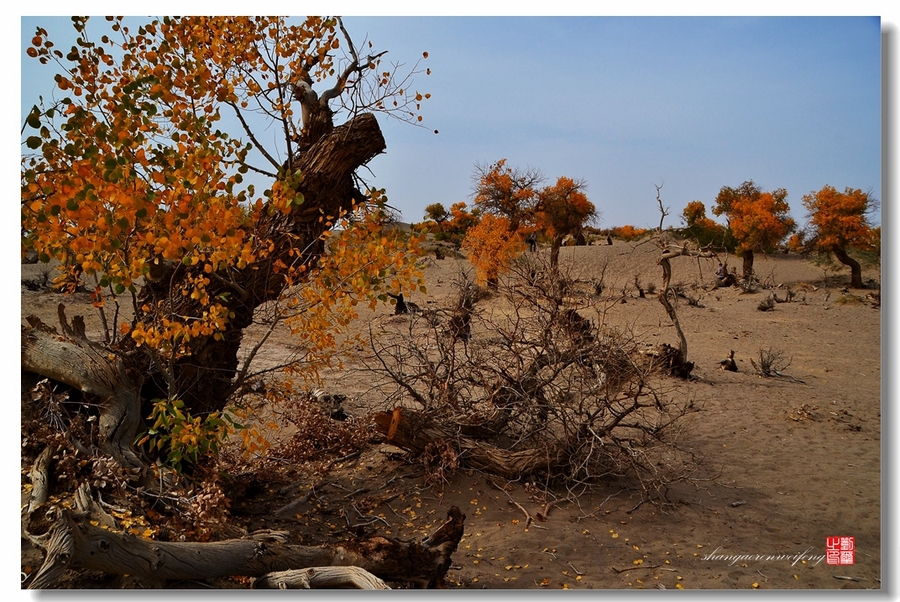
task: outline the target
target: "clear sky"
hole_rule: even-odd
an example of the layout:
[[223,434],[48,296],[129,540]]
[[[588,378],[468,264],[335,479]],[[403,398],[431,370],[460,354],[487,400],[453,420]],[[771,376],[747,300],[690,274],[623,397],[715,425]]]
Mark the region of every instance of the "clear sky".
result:
[[[370,162],[371,173],[362,173],[371,184],[386,188],[391,205],[400,210],[404,221],[421,221],[427,204],[471,201],[474,166],[506,158],[511,166],[539,169],[552,184],[559,175],[585,180],[588,196],[601,212],[600,226],[631,225],[646,227],[659,223],[654,184],[663,184],[663,201],[673,212],[667,223],[676,226],[682,209],[692,200],[702,200],[710,211],[719,188],[753,180],[765,190],[786,188],[793,215],[803,222],[802,196],[827,184],[869,190],[881,201],[881,21],[876,17],[581,17],[345,17],[345,24],[356,41],[368,37],[379,48],[389,50],[386,60],[412,64],[427,50],[431,76],[419,75],[413,87],[433,96],[423,104],[423,129],[381,118],[388,151]],[[71,32],[68,16],[49,28],[47,17],[22,18],[22,119],[39,94],[51,93],[53,72],[23,55],[37,22],[51,31]]]
[[417,88],[433,94],[424,107],[426,130],[385,122],[388,152],[371,163],[377,185],[387,187],[390,200],[410,220],[421,220],[424,206],[437,201],[446,205],[471,198],[473,165],[505,158],[513,166],[538,168],[552,181],[563,175],[586,180],[588,196],[602,212],[601,224],[646,226],[658,223],[654,184],[664,183],[662,197],[675,216],[691,200],[702,200],[710,210],[719,189],[752,179],[764,189],[787,188],[794,216],[802,218],[801,196],[824,185],[870,189],[881,200],[881,32],[878,18],[618,18],[437,18],[344,19],[351,32],[364,31],[374,40],[389,40],[390,56],[415,58],[426,49],[432,74],[417,81]]

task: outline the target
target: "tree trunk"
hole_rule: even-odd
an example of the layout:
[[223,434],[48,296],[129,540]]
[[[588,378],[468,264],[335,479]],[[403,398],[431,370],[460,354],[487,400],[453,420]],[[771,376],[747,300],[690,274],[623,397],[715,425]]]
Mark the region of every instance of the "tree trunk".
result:
[[[290,166],[304,175],[298,191],[303,194],[304,202],[287,215],[277,210],[264,210],[251,235],[259,242],[260,259],[243,270],[218,274],[222,279],[213,278],[207,288],[210,298],[228,293],[226,304],[233,315],[219,341],[212,337],[197,337],[190,342],[190,355],[175,362],[175,391],[185,402],[187,408],[195,414],[220,410],[233,390],[243,330],[252,323],[254,310],[261,305],[278,297],[285,287],[284,276],[272,268],[280,261],[287,265],[296,264],[298,250],[303,264],[312,268],[325,249],[319,237],[330,227],[326,222],[352,210],[364,197],[355,187],[354,174],[357,169],[385,150],[386,144],[375,116],[369,113],[363,113],[334,128],[293,157]],[[141,292],[139,306],[152,301],[162,303],[160,313],[164,315],[201,316],[204,310],[199,301],[180,295],[169,295],[170,290],[179,288],[189,278],[202,275],[202,266],[188,267],[177,264],[169,280],[146,285]],[[152,373],[152,366],[145,364],[142,369]],[[268,252],[270,241],[275,246]]]
[[668,369],[672,375],[682,378],[689,378],[694,366],[693,362],[688,361],[688,352],[687,341],[675,308],[671,301],[670,296],[674,292],[670,289],[671,273],[670,259],[688,254],[686,246],[675,250],[669,250],[665,249],[658,262],[663,271],[663,283],[658,294],[658,299],[665,309],[674,326],[679,337],[679,345],[676,358],[669,362]]
[[832,248],[837,259],[843,264],[851,268],[851,287],[854,288],[866,288],[865,287],[862,281],[861,268],[859,262],[852,258],[843,247],[837,246]]
[[751,280],[753,275],[753,271],[754,255],[752,250],[747,249],[742,252],[743,264],[743,277],[745,281],[749,283]]
[[[124,362],[120,357],[85,339],[72,336],[62,336],[36,318],[29,317],[30,328],[23,327],[21,341],[21,369],[39,374],[78,389],[84,393],[98,397],[101,409],[99,418],[100,434],[100,448],[126,467],[141,468],[145,465],[133,451],[133,443],[142,423],[140,393],[140,380],[130,374]],[[62,305],[60,311],[63,329],[67,328]]]
[[555,272],[558,268],[559,257],[560,249],[562,245],[563,236],[558,235],[553,237],[551,244],[550,257],[550,266],[551,270]]
[[[77,515],[66,509],[42,536],[47,543],[47,559],[29,585],[29,589],[51,588],[65,570],[88,569],[113,574],[130,575],[156,583],[172,580],[205,580],[231,576],[263,577],[272,572],[327,566],[357,566],[384,580],[412,584],[422,587],[442,587],[444,578],[463,533],[465,515],[454,505],[448,512],[448,521],[422,542],[409,542],[377,536],[347,541],[331,546],[313,546],[293,545],[286,542],[286,534],[281,532],[262,532],[245,538],[206,543],[184,542],[161,542],[113,532],[90,524],[90,515]],[[261,585],[279,584],[278,577]]]

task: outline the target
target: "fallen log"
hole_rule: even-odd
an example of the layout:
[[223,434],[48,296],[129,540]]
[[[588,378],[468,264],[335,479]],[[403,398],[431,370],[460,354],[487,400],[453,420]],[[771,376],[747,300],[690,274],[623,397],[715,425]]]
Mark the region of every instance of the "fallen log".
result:
[[252,586],[256,589],[391,589],[383,581],[374,575],[358,567],[312,567],[300,570],[272,572],[256,580]]
[[449,441],[456,449],[460,465],[470,468],[481,470],[512,480],[543,471],[549,472],[556,466],[561,465],[560,454],[545,449],[530,449],[518,451],[511,451],[465,437],[454,432],[449,428],[436,423],[426,415],[412,410],[399,409],[392,412],[379,412],[374,415],[375,429],[386,437],[386,441],[416,455],[421,454],[429,444],[441,441]]
[[327,546],[290,545],[286,532],[258,532],[245,538],[204,543],[196,542],[162,542],[110,531],[91,524],[90,515],[63,510],[48,531],[45,563],[36,573],[28,589],[51,588],[66,570],[87,569],[113,574],[130,575],[160,585],[169,580],[205,580],[231,576],[247,576],[266,579],[277,587],[280,582],[289,584],[280,577],[265,578],[272,572],[324,567],[358,567],[385,581],[407,583],[419,587],[443,587],[445,576],[463,533],[465,515],[454,505],[448,512],[448,519],[433,536],[422,542],[409,542],[378,536],[350,540]]

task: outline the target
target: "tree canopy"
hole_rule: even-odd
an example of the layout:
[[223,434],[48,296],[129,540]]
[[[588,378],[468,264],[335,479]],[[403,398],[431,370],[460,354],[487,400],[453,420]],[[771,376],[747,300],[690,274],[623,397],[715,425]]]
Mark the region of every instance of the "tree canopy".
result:
[[589,221],[597,216],[597,210],[584,193],[585,183],[563,176],[552,186],[548,186],[539,191],[535,215],[537,226],[544,231],[551,240],[551,266],[557,267],[559,250],[565,237],[569,235],[578,236]]
[[[285,323],[298,335],[301,352],[285,364],[313,369],[329,359],[335,332],[355,316],[355,305],[387,299],[386,292],[423,285],[409,253],[416,246],[386,226],[390,213],[385,192],[367,187],[355,171],[386,148],[374,111],[415,123],[421,121],[420,106],[429,95],[410,89],[411,77],[422,72],[416,63],[408,72],[382,63],[385,52],[361,54],[339,18],[197,17],[151,19],[141,24],[113,16],[98,24],[85,17],[72,17],[77,42],[67,52],[56,47],[43,27],[37,29],[26,54],[43,63],[57,64],[56,93],[32,107],[25,125],[21,178],[22,248],[37,252],[41,261],[58,260],[64,269],[58,284],[88,287],[107,328],[105,343],[146,379],[145,393],[172,401],[182,399],[188,412],[219,411],[248,375],[251,358],[237,362],[244,329],[254,322],[257,307],[268,306],[268,324]],[[248,173],[265,182],[261,195],[248,180]]]
[[744,279],[753,277],[753,252],[771,252],[788,235],[796,229],[796,222],[789,214],[786,189],[777,189],[771,192],[765,192],[751,180],[745,182],[736,188],[723,187],[718,194],[713,212],[717,216],[725,214],[731,230],[744,259]]
[[829,185],[825,185],[821,190],[811,192],[803,197],[803,205],[809,211],[808,238],[805,242],[805,250],[820,253],[834,253],[840,262],[851,268],[851,284],[857,288],[863,288],[860,263],[847,253],[851,249],[866,252],[880,251],[878,237],[869,219],[869,215],[878,208],[878,203],[869,193],[848,187],[842,192]]

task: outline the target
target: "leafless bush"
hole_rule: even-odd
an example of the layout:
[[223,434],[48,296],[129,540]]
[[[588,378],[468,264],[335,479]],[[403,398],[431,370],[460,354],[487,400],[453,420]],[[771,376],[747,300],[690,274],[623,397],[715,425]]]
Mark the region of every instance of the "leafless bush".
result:
[[702,302],[702,295],[697,295],[694,290],[683,284],[679,283],[671,287],[677,296],[687,301],[689,306],[699,308],[704,308],[705,306]]
[[[436,426],[434,432],[453,433],[453,438],[436,435],[431,448],[424,446],[424,461],[436,483],[445,480],[457,463],[465,465],[468,446],[486,445],[498,451],[492,457],[497,473],[525,478],[535,474],[570,485],[619,478],[637,485],[643,499],[663,499],[670,484],[690,478],[697,466],[692,456],[678,447],[687,415],[697,410],[690,400],[675,400],[672,381],[660,377],[656,367],[638,359],[638,343],[629,332],[601,326],[604,309],[595,298],[577,307],[568,303],[566,280],[532,259],[530,264],[516,263],[498,293],[504,312],[492,312],[474,306],[470,309],[470,338],[463,339],[447,328],[460,304],[438,312],[443,317],[433,322],[413,318],[408,328],[369,337],[376,360],[368,367],[381,379],[386,396],[385,408],[408,407]],[[506,453],[539,455],[540,460],[520,469]],[[466,298],[464,282],[459,298]]]
[[792,357],[788,359],[783,351],[770,348],[765,350],[761,348],[758,351],[758,356],[757,360],[751,359],[751,363],[753,367],[759,375],[767,378],[779,376],[785,376],[780,373],[792,364]]
[[634,286],[638,293],[638,297],[645,298],[645,291],[643,286],[640,280],[640,276],[637,272],[634,275]]
[[28,290],[37,291],[46,291],[51,289],[53,268],[50,263],[41,263],[38,267],[38,272],[37,277],[29,279],[23,279],[21,284],[25,285]]
[[657,290],[656,284],[651,282],[646,285],[646,293],[650,295],[652,295],[656,294],[656,290]]

